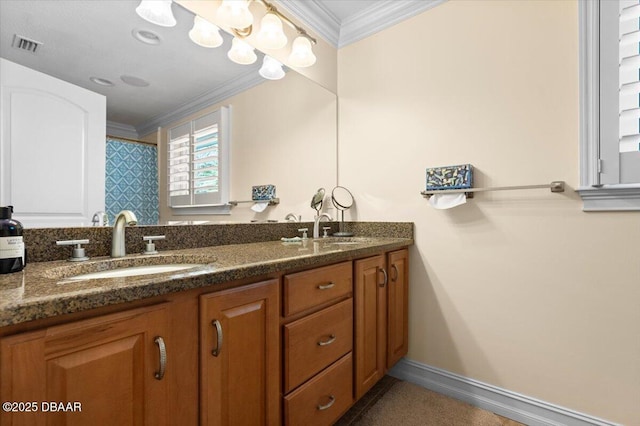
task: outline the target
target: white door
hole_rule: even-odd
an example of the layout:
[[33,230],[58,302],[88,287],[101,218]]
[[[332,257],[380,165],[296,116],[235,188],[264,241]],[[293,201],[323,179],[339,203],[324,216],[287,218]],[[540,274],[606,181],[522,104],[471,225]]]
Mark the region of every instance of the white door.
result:
[[14,205],[14,218],[27,227],[84,226],[89,225],[94,212],[104,209],[106,110],[106,100],[104,96],[0,58],[0,206]]

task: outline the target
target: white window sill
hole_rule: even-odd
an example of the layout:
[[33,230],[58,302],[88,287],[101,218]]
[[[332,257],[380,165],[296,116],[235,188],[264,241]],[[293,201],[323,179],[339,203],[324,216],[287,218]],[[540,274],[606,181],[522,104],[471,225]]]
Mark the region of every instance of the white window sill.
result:
[[601,187],[581,187],[576,190],[583,199],[583,211],[640,211],[640,184],[620,184],[618,185],[605,185]]

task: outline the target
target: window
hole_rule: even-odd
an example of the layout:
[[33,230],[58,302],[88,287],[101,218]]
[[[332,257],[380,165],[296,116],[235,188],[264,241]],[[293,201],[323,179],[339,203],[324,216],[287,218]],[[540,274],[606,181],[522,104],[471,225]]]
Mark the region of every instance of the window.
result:
[[[229,107],[221,107],[219,110],[173,128],[168,131],[167,155],[168,185],[168,203],[171,208],[182,209],[183,214],[195,214],[192,208],[197,207],[197,213],[228,213],[229,161]],[[204,212],[202,207],[209,207]],[[180,215],[181,211],[173,212]]]
[[592,1],[579,1],[580,13],[581,130],[581,186],[578,190],[584,201],[584,211],[613,210],[640,210],[640,0]]

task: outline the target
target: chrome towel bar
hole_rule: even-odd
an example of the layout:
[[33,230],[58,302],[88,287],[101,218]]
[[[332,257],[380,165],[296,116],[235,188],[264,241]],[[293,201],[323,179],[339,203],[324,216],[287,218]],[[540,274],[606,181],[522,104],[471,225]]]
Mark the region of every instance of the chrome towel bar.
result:
[[472,198],[474,192],[500,191],[507,190],[516,190],[539,189],[548,189],[552,192],[564,192],[565,188],[565,181],[554,181],[549,184],[530,185],[508,186],[499,187],[477,188],[458,189],[446,190],[441,190],[421,191],[421,195],[426,198],[430,198],[432,195],[439,194],[444,194],[467,193],[468,198]]

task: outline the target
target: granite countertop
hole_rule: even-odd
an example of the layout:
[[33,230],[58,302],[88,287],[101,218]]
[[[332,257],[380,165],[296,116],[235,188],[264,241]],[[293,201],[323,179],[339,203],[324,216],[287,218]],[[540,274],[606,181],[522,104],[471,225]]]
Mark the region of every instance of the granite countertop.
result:
[[[412,245],[414,240],[407,238],[330,238],[290,243],[275,241],[207,247],[195,249],[165,251],[155,255],[129,255],[125,258],[113,259],[106,257],[93,258],[87,262],[75,263],[64,261],[29,263],[22,272],[0,275],[0,327],[120,303],[247,278],[291,270],[318,266],[375,254]],[[127,277],[92,279],[76,281],[68,280],[70,276],[102,270],[133,266],[166,264],[168,263],[189,263],[202,265],[180,271]]]

